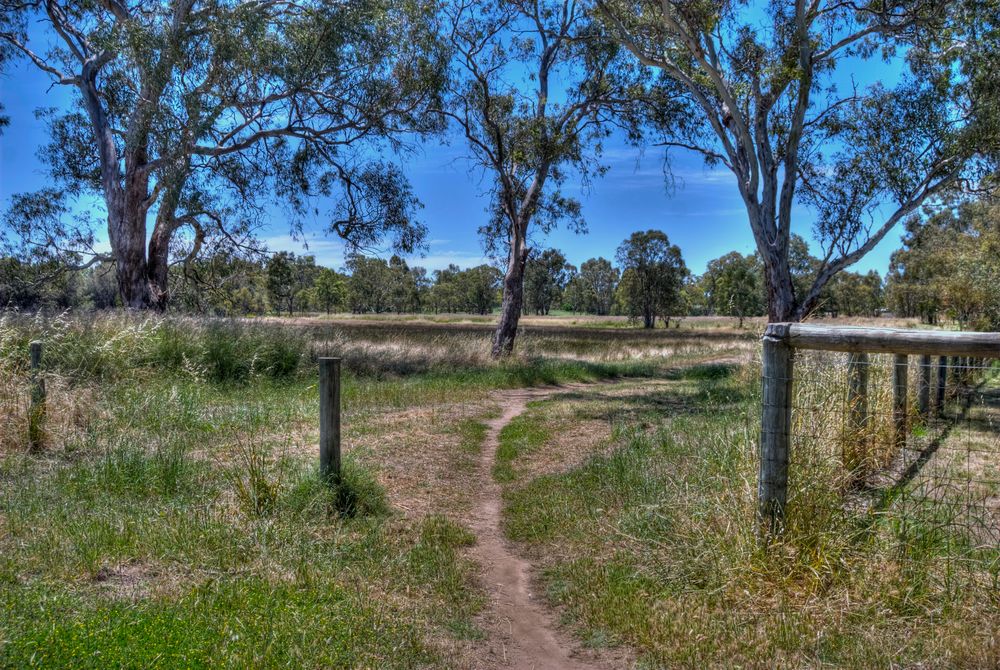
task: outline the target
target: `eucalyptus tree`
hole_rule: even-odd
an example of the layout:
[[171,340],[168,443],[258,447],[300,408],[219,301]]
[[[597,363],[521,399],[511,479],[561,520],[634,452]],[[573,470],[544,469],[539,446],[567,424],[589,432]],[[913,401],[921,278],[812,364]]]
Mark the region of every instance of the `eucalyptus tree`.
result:
[[315,285],[318,302],[328,315],[331,313],[331,308],[335,306],[339,308],[343,306],[346,301],[346,277],[329,268],[321,267],[316,278]]
[[488,177],[491,219],[481,230],[488,247],[506,253],[500,316],[492,344],[492,355],[498,358],[512,353],[524,299],[524,276],[532,231],[546,234],[560,222],[581,233],[585,228],[580,203],[561,190],[571,175],[585,180],[604,171],[599,162],[601,141],[615,125],[634,132],[637,112],[646,94],[637,94],[645,72],[628,64],[617,45],[604,38],[589,17],[585,0],[455,0],[445,10],[452,60],[453,94],[440,111],[465,137],[471,160]]
[[465,303],[464,309],[471,313],[483,315],[489,314],[496,305],[497,301],[498,287],[500,283],[499,271],[491,265],[484,264],[463,270],[458,277],[463,287],[463,292]]
[[564,289],[575,273],[575,268],[567,262],[562,252],[557,249],[551,248],[538,253],[532,253],[526,264],[524,282],[524,314],[533,312],[537,315],[548,315],[553,305],[557,304]]
[[622,307],[630,318],[642,318],[644,328],[654,328],[658,317],[668,326],[671,315],[678,314],[681,308],[682,289],[689,275],[679,247],[670,243],[666,234],[656,229],[634,233],[617,248],[616,258],[623,272],[617,290]]
[[404,132],[432,130],[439,117],[423,114],[436,101],[444,63],[435,41],[435,8],[427,3],[381,0],[199,0],[58,2],[54,0],[0,0],[5,19],[0,24],[0,52],[15,52],[46,74],[52,85],[72,90],[71,107],[46,113],[52,142],[43,152],[57,187],[33,195],[34,218],[8,216],[7,225],[16,229],[23,248],[96,261],[93,221],[75,222],[51,214],[51,202],[63,196],[95,195],[104,202],[108,236],[123,303],[130,308],[162,308],[168,303],[167,270],[172,262],[196,257],[205,246],[224,246],[245,251],[259,250],[254,230],[276,200],[287,205],[294,225],[313,206],[313,196],[336,195],[336,205],[329,213],[328,229],[356,246],[373,245],[388,237],[393,246],[408,251],[420,244],[425,229],[412,218],[416,202],[405,179],[392,163],[369,159],[365,150],[381,140],[396,146]]
[[705,287],[710,293],[709,300],[718,314],[738,317],[739,327],[743,328],[745,317],[756,316],[763,312],[764,304],[759,258],[750,254],[746,256],[734,251],[709,262],[703,279]]
[[602,316],[610,314],[614,300],[614,293],[619,280],[619,271],[606,259],[599,257],[590,259],[581,264],[579,274],[572,280],[580,288],[584,310]]
[[[988,171],[990,118],[983,99],[997,96],[987,82],[982,63],[997,61],[977,46],[969,9],[991,3],[932,0],[880,0],[859,3],[834,0],[758,1],[596,0],[601,16],[620,42],[644,65],[673,80],[691,104],[697,122],[665,128],[665,146],[692,151],[734,173],[763,265],[771,321],[798,320],[807,315],[832,277],[867,254],[909,213],[956,186],[982,185]],[[797,205],[810,211],[814,235],[822,245],[821,257],[808,287],[796,292],[788,254]],[[862,67],[879,74],[883,82],[861,87],[852,76]],[[897,78],[891,65],[906,65]]]

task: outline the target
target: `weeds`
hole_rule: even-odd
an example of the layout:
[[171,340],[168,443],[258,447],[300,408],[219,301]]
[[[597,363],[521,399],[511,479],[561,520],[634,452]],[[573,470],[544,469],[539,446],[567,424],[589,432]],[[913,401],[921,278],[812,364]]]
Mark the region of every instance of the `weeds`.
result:
[[227,468],[228,477],[240,509],[247,517],[268,517],[275,509],[281,486],[281,480],[268,461],[269,452],[264,450],[258,436],[252,435],[239,437],[234,448],[235,463]]

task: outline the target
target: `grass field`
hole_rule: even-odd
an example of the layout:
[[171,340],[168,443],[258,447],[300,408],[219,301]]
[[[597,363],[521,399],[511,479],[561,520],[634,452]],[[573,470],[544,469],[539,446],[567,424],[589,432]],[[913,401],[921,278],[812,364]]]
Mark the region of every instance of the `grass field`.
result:
[[[942,580],[932,551],[920,561],[897,561],[898,546],[884,533],[864,536],[842,519],[813,518],[781,545],[762,548],[752,529],[757,421],[756,329],[714,319],[651,332],[569,316],[528,320],[516,358],[499,365],[488,360],[489,323],[478,319],[316,318],[251,322],[135,318],[113,315],[30,318],[7,315],[0,325],[0,667],[269,667],[452,668],[497,667],[484,652],[502,635],[469,549],[477,542],[469,519],[483,487],[478,463],[488,422],[500,415],[504,388],[605,381],[537,402],[503,428],[491,476],[502,485],[503,529],[515,548],[534,563],[547,603],[585,649],[616,648],[641,667],[983,667],[1000,661],[997,585],[956,588]],[[317,355],[344,356],[345,485],[339,496],[317,482]],[[29,448],[27,342],[44,340],[48,408],[41,447]]]

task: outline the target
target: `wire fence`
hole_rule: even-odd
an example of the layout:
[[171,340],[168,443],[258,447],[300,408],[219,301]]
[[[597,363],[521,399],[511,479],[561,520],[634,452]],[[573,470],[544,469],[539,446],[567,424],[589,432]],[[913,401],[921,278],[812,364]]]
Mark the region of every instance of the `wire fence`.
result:
[[961,573],[996,583],[1000,569],[1000,366],[982,359],[930,356],[903,356],[798,350],[795,355],[789,434],[787,528],[802,534],[835,528],[875,543],[889,543],[899,559],[927,559],[943,562],[946,577]]

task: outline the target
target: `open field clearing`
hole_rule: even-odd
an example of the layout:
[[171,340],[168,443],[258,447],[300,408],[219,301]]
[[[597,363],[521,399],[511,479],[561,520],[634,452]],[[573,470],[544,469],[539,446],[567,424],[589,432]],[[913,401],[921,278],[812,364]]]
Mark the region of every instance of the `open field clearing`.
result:
[[[864,518],[801,507],[784,541],[764,547],[753,526],[760,408],[756,333],[726,324],[652,331],[574,327],[565,316],[526,328],[518,357],[500,364],[488,361],[489,325],[384,319],[308,319],[262,323],[106,316],[44,320],[9,316],[0,323],[0,439],[0,665],[11,667],[189,667],[530,668],[670,667],[982,667],[1000,661],[996,560],[974,580],[942,573],[943,546],[924,543],[918,555],[905,556],[891,527],[861,533]],[[343,355],[344,485],[336,495],[317,478],[316,355]],[[30,448],[28,341],[43,339],[48,405],[40,445]],[[992,399],[974,411],[981,452],[996,447]]]

